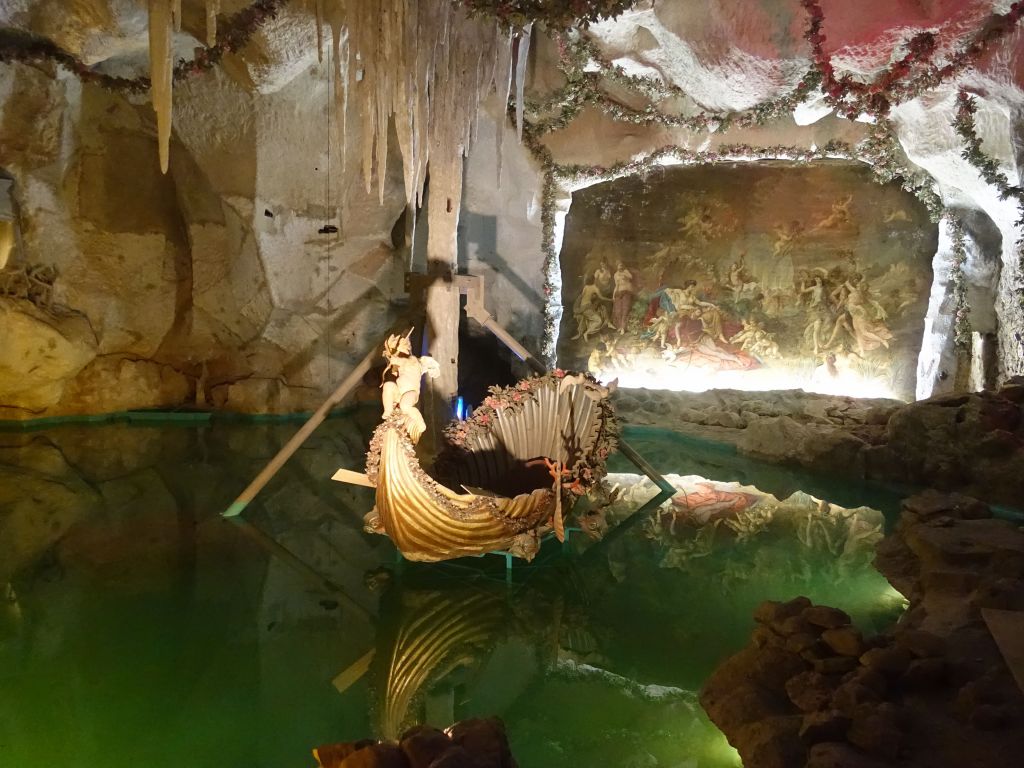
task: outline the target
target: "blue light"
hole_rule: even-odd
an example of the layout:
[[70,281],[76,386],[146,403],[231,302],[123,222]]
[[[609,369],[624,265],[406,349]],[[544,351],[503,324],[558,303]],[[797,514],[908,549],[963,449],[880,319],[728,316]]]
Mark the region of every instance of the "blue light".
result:
[[462,420],[465,418],[465,414],[466,410],[464,400],[462,396],[457,396],[456,400],[455,409],[455,414],[457,419]]

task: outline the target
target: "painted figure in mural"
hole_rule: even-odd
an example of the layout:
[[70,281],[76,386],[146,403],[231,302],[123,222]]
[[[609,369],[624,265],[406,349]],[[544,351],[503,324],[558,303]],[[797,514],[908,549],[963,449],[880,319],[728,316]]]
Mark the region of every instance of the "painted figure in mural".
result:
[[605,295],[611,295],[613,288],[613,274],[607,260],[602,257],[594,273],[594,282],[600,292]]
[[780,357],[779,346],[773,335],[765,329],[763,322],[745,318],[742,322],[742,330],[737,333],[730,338],[730,344],[739,345],[741,351],[747,352],[761,359],[774,358]]
[[613,300],[598,288],[595,276],[590,276],[587,280],[583,289],[574,306],[574,314],[577,324],[577,334],[573,336],[573,340],[581,338],[586,341],[606,327],[612,328],[608,308]]
[[412,355],[410,338],[413,328],[405,336],[391,335],[385,343],[383,353],[388,363],[382,375],[382,391],[383,417],[388,418],[396,408],[404,415],[406,429],[413,443],[417,442],[427,426],[417,406],[420,394],[420,380],[425,375],[431,378],[437,378],[440,374],[440,367],[434,359],[428,356],[417,357]]
[[811,285],[800,290],[800,295],[810,295],[807,304],[807,323],[804,330],[803,339],[813,348],[813,352],[816,357],[823,344],[823,332],[832,325],[832,316],[828,305],[827,289],[821,276],[816,274]]
[[614,276],[614,285],[612,315],[612,323],[618,329],[620,336],[626,332],[636,293],[635,279],[632,271],[625,267],[622,261],[618,261]]
[[716,236],[718,231],[711,208],[705,205],[700,205],[691,208],[678,220],[681,230],[681,234],[685,238],[701,244],[705,243]]
[[853,195],[849,194],[844,200],[833,203],[829,214],[816,225],[812,228],[811,232],[834,229],[847,225],[851,223],[851,215],[849,209],[853,199]]
[[884,322],[887,318],[887,313],[879,303],[870,297],[869,287],[861,274],[856,274],[833,292],[837,302],[836,306],[837,316],[832,333],[826,345],[831,347],[836,340],[841,329],[845,330],[855,343],[861,356],[879,347],[888,348],[893,335]]
[[887,224],[897,222],[897,221],[910,223],[911,219],[906,211],[902,209],[891,209],[884,217],[882,222]]
[[670,533],[675,534],[676,521],[680,519],[687,523],[701,525],[735,515],[750,508],[760,501],[762,497],[746,493],[719,489],[708,481],[695,483],[697,490],[681,492],[671,499],[671,514]]
[[721,321],[721,313],[715,304],[699,299],[697,295],[697,282],[691,279],[685,281],[682,288],[667,288],[663,290],[671,301],[676,317],[676,336],[677,340],[681,338],[682,321],[686,319],[700,319],[702,327],[702,334],[713,340],[728,343],[724,336]]
[[788,256],[804,233],[804,227],[802,223],[794,220],[790,222],[788,226],[781,226],[774,229],[776,240],[773,246],[773,250],[772,254],[774,258],[778,259],[784,256]]
[[733,294],[734,301],[739,301],[744,295],[748,295],[757,290],[758,282],[748,273],[745,263],[745,252],[740,254],[738,260],[733,262],[728,273],[727,286]]

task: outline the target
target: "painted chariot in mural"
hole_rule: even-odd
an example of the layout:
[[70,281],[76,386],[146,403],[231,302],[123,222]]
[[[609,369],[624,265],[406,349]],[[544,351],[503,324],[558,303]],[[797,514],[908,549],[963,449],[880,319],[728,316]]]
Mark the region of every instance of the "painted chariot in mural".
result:
[[605,460],[616,443],[616,427],[608,389],[587,374],[568,374],[560,370],[523,380],[510,388],[493,387],[482,405],[466,421],[456,421],[444,430],[444,444],[434,460],[433,477],[422,468],[415,447],[426,427],[418,406],[420,378],[436,375],[437,365],[430,357],[413,357],[408,335],[389,337],[383,353],[388,362],[382,387],[383,419],[373,434],[364,475],[340,469],[334,479],[362,484],[375,488],[375,508],[366,516],[366,530],[389,536],[408,560],[435,561],[499,551],[529,560],[537,553],[542,537],[551,532],[564,541],[565,518],[579,497],[595,486],[605,474]]

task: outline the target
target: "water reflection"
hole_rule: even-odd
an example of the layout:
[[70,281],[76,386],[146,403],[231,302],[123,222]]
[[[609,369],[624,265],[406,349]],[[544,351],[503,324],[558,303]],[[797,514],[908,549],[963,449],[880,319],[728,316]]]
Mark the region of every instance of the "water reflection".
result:
[[293,425],[213,424],[201,429],[111,426],[0,436],[0,766],[35,766],[42,743],[51,759],[90,768],[300,764],[314,744],[393,735],[420,721],[443,725],[465,717],[499,715],[505,720],[515,756],[524,768],[565,764],[731,767],[737,759],[698,706],[696,693],[714,665],[747,642],[756,603],[806,594],[816,601],[842,604],[867,629],[883,626],[898,609],[884,580],[868,566],[868,553],[881,521],[877,513],[838,506],[804,495],[780,501],[759,490],[692,478],[672,478],[685,496],[631,517],[653,493],[642,478],[615,475],[621,493],[609,513],[613,533],[596,545],[577,533],[563,550],[554,541],[532,566],[517,565],[507,586],[503,558],[488,557],[435,565],[400,563],[389,541],[362,533],[360,523],[372,496],[328,480],[336,465],[357,466],[368,430],[354,418],[334,419],[294,458],[239,526],[217,515],[290,434]]

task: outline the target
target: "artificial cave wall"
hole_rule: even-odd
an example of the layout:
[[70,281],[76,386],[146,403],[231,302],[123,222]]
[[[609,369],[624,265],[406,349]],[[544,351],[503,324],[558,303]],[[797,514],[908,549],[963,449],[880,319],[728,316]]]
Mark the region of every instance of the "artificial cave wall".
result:
[[[222,66],[176,86],[169,175],[158,173],[155,121],[148,97],[109,93],[50,66],[0,65],[0,169],[11,179],[20,236],[11,265],[56,267],[51,296],[0,299],[6,343],[0,347],[0,415],[13,418],[195,403],[242,411],[307,410],[365,353],[402,304],[402,274],[423,255],[410,254],[395,226],[404,208],[400,160],[389,161],[382,205],[363,186],[358,120],[350,120],[344,145],[330,121],[329,64],[318,64],[313,14],[299,3],[287,4],[241,51],[226,55]],[[889,118],[911,168],[929,173],[943,201],[965,225],[967,258],[963,268],[975,345],[968,354],[954,346],[954,243],[940,222],[927,304],[913,320],[920,333],[916,393],[919,398],[1024,373],[1024,311],[1019,303],[1016,210],[962,155],[963,141],[953,128],[957,87],[967,87],[977,100],[976,126],[985,151],[1013,185],[1017,182],[1020,33],[1014,30],[972,70],[894,108]],[[516,136],[501,97],[493,97],[480,117],[465,168],[459,235],[459,269],[484,275],[491,312],[534,350],[551,344],[575,297],[544,250],[545,212],[553,212],[555,254],[562,250],[564,225],[575,193],[608,177],[558,175],[547,189],[543,160]],[[588,34],[603,55],[631,74],[658,75],[692,96],[667,103],[675,111],[741,110],[791,89],[808,67],[804,12],[797,0],[710,1],[704,4],[644,3],[615,21],[594,24]],[[568,124],[535,139],[554,164],[606,169],[669,145],[712,153],[728,145],[813,151],[839,139],[854,145],[868,136],[869,124],[838,118],[821,97],[810,97],[784,117],[758,127],[703,132],[657,122],[615,119],[597,104],[585,105]],[[894,46],[924,29],[935,29],[950,45],[1007,3],[873,3],[854,9],[826,2],[827,50],[837,67],[869,77],[889,63]],[[43,34],[108,73],[133,75],[146,70],[146,15],[142,4],[96,0],[52,3],[24,1],[5,6],[0,23]],[[528,94],[539,101],[566,83],[558,43],[535,33],[529,63]],[[187,56],[202,37],[202,4],[185,1],[185,27],[175,40],[176,52]],[[607,83],[612,100],[642,113],[652,102],[618,83]],[[956,371],[974,367],[970,382]],[[338,233],[319,231],[331,222]]]
[[[0,298],[6,344],[0,345],[0,416],[13,418],[197,403],[244,411],[295,411],[313,408],[373,342],[395,314],[391,302],[402,290],[405,265],[392,243],[392,228],[404,207],[400,162],[390,162],[383,203],[365,191],[359,171],[359,136],[349,135],[347,158],[341,155],[336,126],[328,126],[327,71],[316,62],[314,27],[287,16],[245,60],[178,88],[171,162],[167,176],[154,163],[155,120],[147,98],[129,98],[87,85],[67,75],[15,64],[0,66],[0,164],[14,178],[23,241],[12,266],[52,265],[58,271],[51,299],[33,303],[13,297]],[[287,51],[276,51],[268,42],[288,39]],[[309,52],[300,63],[291,59],[305,48]],[[338,233],[319,231],[330,221]]]

